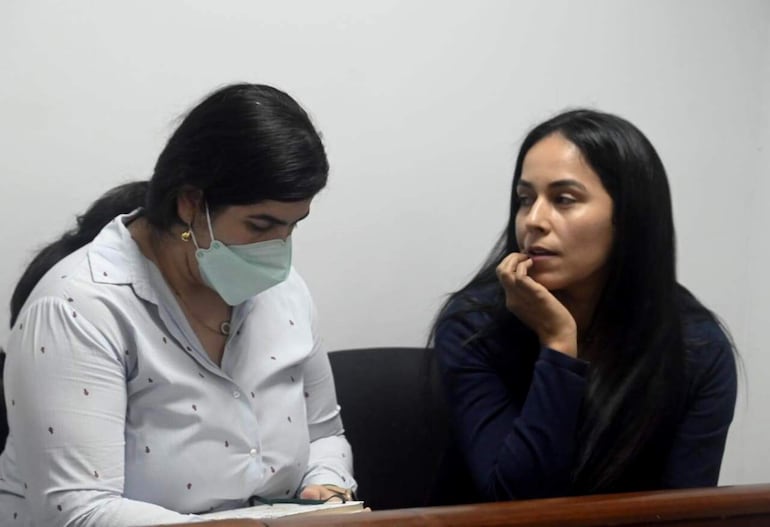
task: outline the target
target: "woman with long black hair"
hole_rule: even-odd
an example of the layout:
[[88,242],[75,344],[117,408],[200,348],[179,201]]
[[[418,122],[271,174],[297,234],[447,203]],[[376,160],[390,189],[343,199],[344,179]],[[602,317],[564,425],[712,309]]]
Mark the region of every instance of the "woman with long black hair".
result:
[[240,507],[253,495],[269,498],[302,497],[324,499],[354,490],[351,452],[343,432],[328,359],[319,339],[314,305],[304,282],[291,265],[291,232],[308,215],[312,199],[326,184],[329,167],[321,140],[305,111],[286,93],[265,85],[235,84],[215,91],[189,112],[168,141],[149,181],[127,184],[108,192],[79,217],[77,227],[43,250],[32,261],[14,291],[4,379],[11,435],[0,459],[0,524],[11,525],[126,526],[184,522],[194,513]]
[[669,186],[663,164],[650,142],[634,125],[614,115],[588,110],[565,111],[535,127],[524,139],[516,161],[507,230],[481,270],[467,285],[452,295],[437,318],[433,340],[447,390],[457,442],[481,499],[496,500],[666,488],[716,486],[728,428],[733,416],[736,394],[736,372],[733,346],[713,314],[676,280],[675,241]]

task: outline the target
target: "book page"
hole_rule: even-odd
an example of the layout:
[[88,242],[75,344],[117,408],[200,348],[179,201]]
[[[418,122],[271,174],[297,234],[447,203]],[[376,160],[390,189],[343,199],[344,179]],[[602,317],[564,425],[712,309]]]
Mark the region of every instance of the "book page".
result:
[[272,519],[286,516],[328,514],[337,513],[358,512],[363,510],[363,501],[351,501],[343,503],[336,502],[310,505],[305,505],[290,503],[282,503],[271,505],[260,505],[249,507],[203,514],[198,516],[207,520],[230,519],[238,519],[242,518],[253,519]]

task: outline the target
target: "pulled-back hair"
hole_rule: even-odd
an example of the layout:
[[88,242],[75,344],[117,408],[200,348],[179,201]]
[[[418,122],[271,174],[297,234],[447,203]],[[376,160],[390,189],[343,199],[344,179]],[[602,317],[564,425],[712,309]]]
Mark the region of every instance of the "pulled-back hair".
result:
[[200,190],[212,213],[225,206],[250,204],[265,200],[299,201],[311,198],[326,185],[329,167],[322,141],[306,113],[297,102],[284,92],[270,86],[244,83],[226,86],[210,94],[189,112],[171,136],[158,159],[151,179],[121,185],[109,191],[93,203],[84,214],[78,216],[75,228],[65,233],[61,238],[42,249],[33,259],[16,286],[11,299],[11,326],[13,326],[24,303],[42,276],[63,258],[90,242],[104,226],[117,216],[143,207],[143,214],[154,229],[163,232],[182,222],[177,213],[177,197],[190,188]]

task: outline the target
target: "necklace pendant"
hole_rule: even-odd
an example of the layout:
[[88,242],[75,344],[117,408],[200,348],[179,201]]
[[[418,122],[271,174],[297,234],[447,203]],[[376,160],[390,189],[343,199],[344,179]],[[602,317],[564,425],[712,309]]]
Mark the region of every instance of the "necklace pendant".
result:
[[220,333],[223,335],[228,336],[230,333],[231,326],[229,321],[225,321],[220,324]]

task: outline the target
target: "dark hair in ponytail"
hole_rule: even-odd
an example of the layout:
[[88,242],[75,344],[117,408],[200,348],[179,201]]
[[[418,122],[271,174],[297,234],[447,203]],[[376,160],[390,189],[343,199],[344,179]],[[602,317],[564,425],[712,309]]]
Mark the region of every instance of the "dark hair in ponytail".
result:
[[10,305],[11,309],[10,324],[12,328],[23,305],[35,286],[47,271],[63,258],[79,249],[94,239],[101,229],[117,215],[129,212],[144,205],[148,182],[140,181],[125,184],[112,189],[91,204],[87,211],[81,215],[77,216],[76,227],[62,235],[60,239],[43,248],[33,259],[24,272],[13,292]]
[[143,214],[156,230],[165,231],[182,222],[177,214],[177,198],[185,189],[200,189],[212,213],[225,206],[249,204],[265,200],[299,201],[311,198],[326,185],[329,167],[322,141],[306,112],[287,94],[271,86],[243,83],[226,86],[209,95],[189,112],[172,135],[158,158],[151,180],[124,184],[109,191],[92,204],[85,213],[77,217],[77,226],[38,253],[24,272],[12,295],[10,323],[13,327],[23,305],[40,279],[60,260],[93,240],[100,230],[117,216],[144,206]]

